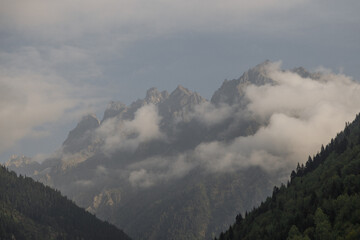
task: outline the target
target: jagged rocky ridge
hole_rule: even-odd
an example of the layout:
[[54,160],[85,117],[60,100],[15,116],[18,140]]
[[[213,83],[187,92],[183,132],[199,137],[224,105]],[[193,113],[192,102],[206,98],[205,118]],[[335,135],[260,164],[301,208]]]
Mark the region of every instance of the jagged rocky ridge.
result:
[[[60,190],[81,206],[100,217],[117,225],[135,239],[209,239],[226,228],[232,221],[234,212],[242,212],[256,205],[270,193],[273,185],[280,180],[259,167],[251,166],[229,172],[210,172],[199,166],[192,152],[202,143],[208,143],[212,141],[229,142],[240,136],[246,136],[254,134],[264,122],[251,116],[246,110],[247,100],[245,96],[245,88],[250,85],[276,84],[267,74],[267,67],[270,62],[266,61],[244,73],[240,78],[224,82],[209,101],[180,85],[170,94],[165,91],[161,92],[154,88],[148,90],[144,99],[139,99],[128,106],[120,102],[110,102],[100,122],[94,115],[85,116],[69,134],[61,149],[50,158],[38,166],[29,175],[29,169],[16,167],[13,160],[8,161],[7,166],[20,172],[27,170],[28,175]],[[206,123],[202,118],[203,108],[215,111],[224,107],[238,114],[228,114]],[[316,78],[316,74],[310,73],[302,68],[292,70],[303,76]]]

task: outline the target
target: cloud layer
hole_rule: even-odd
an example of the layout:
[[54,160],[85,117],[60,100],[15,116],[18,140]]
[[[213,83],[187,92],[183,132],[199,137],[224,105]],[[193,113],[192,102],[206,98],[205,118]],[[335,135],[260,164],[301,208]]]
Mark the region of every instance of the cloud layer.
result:
[[136,111],[135,115],[133,120],[123,120],[115,117],[107,120],[103,123],[97,131],[97,136],[104,140],[103,149],[105,153],[110,154],[118,150],[129,151],[134,151],[141,143],[146,142],[152,140],[161,139],[165,136],[160,132],[159,125],[161,119],[158,114],[158,110],[156,106],[152,104],[150,104],[142,107]]
[[[287,172],[295,167],[297,162],[301,163],[307,161],[307,156],[316,154],[322,144],[327,144],[340,131],[344,128],[346,122],[352,121],[355,116],[360,110],[360,84],[345,75],[324,72],[319,79],[304,78],[293,72],[280,70],[280,63],[269,64],[267,72],[276,84],[269,84],[261,86],[250,85],[246,90],[245,94],[249,102],[246,111],[250,113],[254,119],[257,119],[265,124],[253,135],[245,137],[238,137],[229,142],[215,141],[200,144],[194,150],[188,151],[177,156],[165,156],[153,157],[127,167],[130,172],[129,180],[134,186],[147,187],[162,181],[184,176],[196,167],[202,169],[206,172],[221,172],[234,171],[251,166],[259,166],[270,172],[283,171]],[[209,125],[220,122],[219,113],[224,113],[224,119],[230,113],[237,115],[236,108],[224,105],[217,109],[213,106],[205,105],[196,109],[193,117]]]
[[122,1],[108,0],[100,2],[94,0],[88,1],[81,0],[77,1],[71,1],[51,2],[43,0],[36,0],[27,4],[4,0],[2,4],[1,12],[2,27],[35,34],[46,39],[58,40],[67,40],[80,37],[84,35],[96,33],[105,33],[110,30],[119,31],[124,35],[129,34],[145,34],[150,35],[174,31],[194,29],[212,30],[224,27],[244,27],[251,23],[260,23],[259,18],[263,19],[281,12],[306,4],[306,0],[287,1],[281,0],[263,0],[251,2],[245,0],[220,2],[212,0],[205,3],[200,1],[174,1],[170,2],[161,0],[145,1],[141,0],[137,1],[121,0]]
[[13,146],[20,140],[25,139],[45,137],[49,135],[54,124],[64,124],[79,117],[83,112],[89,110],[90,105],[96,105],[100,99],[93,98],[92,94],[94,90],[88,85],[79,86],[66,80],[56,69],[56,67],[66,62],[71,63],[83,60],[83,55],[69,48],[67,56],[61,55],[65,52],[41,51],[31,47],[27,48],[22,48],[17,51],[12,53],[4,52],[0,52],[0,127],[1,134],[0,139],[0,154]]
[[246,96],[250,102],[247,110],[253,115],[254,119],[258,119],[267,124],[259,129],[253,136],[239,137],[229,144],[214,142],[202,144],[196,148],[195,155],[211,170],[225,170],[240,166],[259,165],[267,169],[278,169],[284,167],[293,167],[298,162],[304,162],[308,156],[316,153],[320,148],[321,144],[327,144],[336,134],[344,128],[346,122],[351,121],[360,110],[360,85],[347,76],[328,73],[323,73],[319,79],[304,78],[293,72],[287,71],[281,71],[279,63],[269,65],[268,74],[276,83],[260,86],[250,85],[246,90]]
[[[30,2],[2,0],[0,4],[0,61],[2,85],[13,85],[7,81],[15,78],[30,81],[35,78],[44,83],[62,88],[67,85],[69,89],[80,88],[76,95],[87,92],[95,98],[104,97],[107,101],[119,99],[127,103],[150,87],[159,87],[170,90],[179,84],[198,91],[207,98],[225,77],[233,77],[247,68],[267,58],[274,59],[283,59],[292,66],[306,63],[306,68],[324,64],[333,68],[344,67],[346,72],[354,75],[358,74],[359,32],[359,2],[354,0],[339,1],[331,0],[312,1],[308,0],[287,1],[283,0],[233,1],[174,1],[152,0],[147,1],[111,0],[97,1],[93,0],[59,1],[34,0]],[[17,137],[9,137],[9,143],[23,138],[27,134],[14,133]],[[37,124],[30,124],[27,129],[40,125],[49,120],[39,120]],[[66,99],[79,98],[66,90]],[[206,123],[213,124],[222,119],[215,117]],[[26,88],[22,88],[23,95],[31,95]],[[6,101],[7,106],[13,101],[10,96]],[[45,102],[52,103],[52,98],[44,98]],[[86,86],[95,85],[96,91]],[[78,103],[73,103],[67,107],[73,108]],[[59,104],[58,112],[65,111]],[[31,143],[27,142],[29,148],[35,149],[39,146],[30,147]],[[41,148],[33,151],[47,151]]]

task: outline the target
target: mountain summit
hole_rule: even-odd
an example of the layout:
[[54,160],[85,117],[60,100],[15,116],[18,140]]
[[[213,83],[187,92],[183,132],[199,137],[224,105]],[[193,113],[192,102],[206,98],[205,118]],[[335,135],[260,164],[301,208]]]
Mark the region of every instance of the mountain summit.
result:
[[160,104],[158,103],[162,102],[169,97],[169,93],[166,91],[159,92],[158,89],[154,88],[149,88],[151,89],[147,90],[145,99],[143,99],[147,102],[145,103]]
[[225,80],[222,85],[213,95],[210,101],[215,104],[226,103],[231,105],[237,103],[243,103],[244,93],[247,86],[252,84],[258,86],[263,85],[269,83],[273,83],[273,80],[266,75],[266,71],[268,67],[271,62],[268,60],[250,69],[243,74],[240,78],[228,81],[229,80]]
[[63,144],[64,152],[67,153],[73,153],[77,152],[91,144],[92,141],[91,132],[100,126],[100,123],[95,114],[90,114],[85,116],[84,116],[74,129],[69,133],[67,138],[64,142]]

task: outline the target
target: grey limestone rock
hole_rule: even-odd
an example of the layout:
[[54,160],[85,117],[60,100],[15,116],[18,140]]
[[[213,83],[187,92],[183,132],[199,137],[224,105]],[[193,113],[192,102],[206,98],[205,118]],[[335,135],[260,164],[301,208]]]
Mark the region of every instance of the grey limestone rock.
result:
[[94,114],[90,114],[85,116],[84,116],[74,129],[70,131],[66,140],[64,141],[63,146],[63,151],[66,153],[74,153],[80,151],[85,148],[92,143],[92,139],[91,135],[92,131],[100,126],[100,122]]

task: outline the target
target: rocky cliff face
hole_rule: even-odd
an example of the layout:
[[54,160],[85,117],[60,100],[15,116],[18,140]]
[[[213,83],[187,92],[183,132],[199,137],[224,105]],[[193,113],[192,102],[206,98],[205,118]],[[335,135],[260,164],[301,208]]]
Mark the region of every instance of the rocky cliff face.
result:
[[158,89],[154,88],[150,88],[146,93],[146,96],[144,100],[145,103],[149,104],[151,103],[156,105],[161,103],[166,99],[169,97],[169,93],[166,91],[159,92]]
[[105,121],[107,119],[112,118],[118,115],[123,114],[127,112],[127,106],[124,104],[120,102],[111,101],[108,105],[104,113],[104,114],[103,118],[101,122]]
[[91,135],[94,130],[100,126],[100,122],[94,114],[90,114],[88,115],[83,117],[81,120],[73,130],[71,130],[63,144],[63,151],[66,153],[75,153],[80,151],[83,149],[87,148],[87,146],[91,145],[93,138],[92,140],[92,135]]
[[229,80],[225,80],[222,85],[213,95],[210,101],[215,104],[226,103],[231,105],[234,104],[239,104],[246,105],[246,100],[244,99],[244,95],[246,87],[252,84],[258,86],[266,84],[270,84],[274,83],[272,79],[267,76],[267,68],[270,62],[271,61],[265,61],[244,73],[240,78],[228,81]]
[[9,168],[10,169],[16,169],[16,171],[23,175],[30,176],[32,176],[33,175],[35,171],[39,169],[40,165],[38,162],[34,161],[31,160],[31,158],[24,156],[12,155],[10,159],[5,163],[5,167]]

